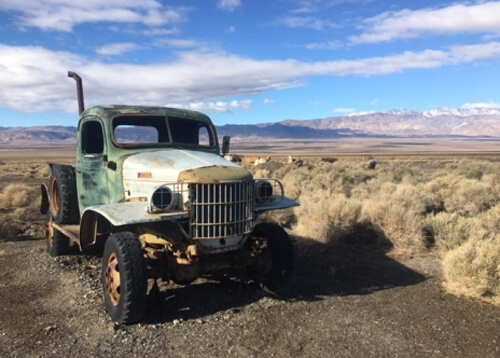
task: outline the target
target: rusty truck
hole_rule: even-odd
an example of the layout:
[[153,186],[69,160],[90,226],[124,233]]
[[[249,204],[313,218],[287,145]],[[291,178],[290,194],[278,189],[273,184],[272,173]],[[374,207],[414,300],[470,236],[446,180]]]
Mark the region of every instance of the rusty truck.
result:
[[53,256],[69,254],[74,246],[84,253],[92,252],[102,256],[101,278],[106,309],[113,321],[125,324],[135,323],[142,319],[146,306],[148,279],[170,281],[186,286],[202,274],[235,268],[243,269],[250,279],[271,291],[276,290],[290,279],[294,268],[294,251],[291,239],[284,229],[276,224],[261,221],[262,214],[268,211],[293,207],[300,204],[284,196],[283,185],[277,180],[254,179],[250,171],[222,158],[229,150],[230,137],[224,137],[220,147],[215,127],[207,115],[198,112],[182,109],[149,106],[105,105],[84,109],[82,78],[72,71],[67,74],[76,81],[79,112],[75,166],[51,163],[51,179],[41,185],[42,196],[41,211],[47,218],[46,232],[48,252]]

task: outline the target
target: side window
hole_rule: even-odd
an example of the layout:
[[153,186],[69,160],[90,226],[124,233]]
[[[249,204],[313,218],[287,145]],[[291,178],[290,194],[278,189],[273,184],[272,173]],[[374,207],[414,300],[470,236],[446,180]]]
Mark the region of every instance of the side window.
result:
[[195,146],[211,147],[215,145],[212,134],[208,125],[201,121],[184,118],[168,117],[169,125],[174,144],[175,143],[180,143]]
[[208,133],[208,128],[204,126],[201,126],[198,133],[198,144],[201,146],[211,146],[209,132]]
[[100,122],[94,121],[90,121],[83,124],[81,137],[82,151],[85,154],[102,154],[104,150],[104,141],[102,127]]

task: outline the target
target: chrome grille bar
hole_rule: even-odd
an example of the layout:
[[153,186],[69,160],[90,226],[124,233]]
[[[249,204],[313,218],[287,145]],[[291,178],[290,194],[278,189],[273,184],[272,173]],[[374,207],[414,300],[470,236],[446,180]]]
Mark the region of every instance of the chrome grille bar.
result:
[[223,238],[237,236],[249,233],[252,229],[253,216],[254,212],[254,200],[253,181],[233,181],[214,184],[190,184],[191,199],[191,211],[190,236],[196,239],[204,239]]

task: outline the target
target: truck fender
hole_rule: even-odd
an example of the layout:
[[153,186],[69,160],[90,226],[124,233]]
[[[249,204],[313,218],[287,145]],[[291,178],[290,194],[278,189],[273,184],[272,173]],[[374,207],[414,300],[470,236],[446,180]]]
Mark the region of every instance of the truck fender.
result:
[[82,216],[80,230],[80,241],[82,248],[89,245],[95,244],[99,235],[106,234],[114,231],[118,231],[117,228],[125,226],[129,227],[148,223],[164,221],[177,220],[189,217],[189,213],[181,211],[158,214],[148,213],[146,202],[121,202],[113,204],[94,206],[86,208]]
[[41,201],[40,212],[45,215],[48,213],[50,204],[49,199],[49,188],[48,183],[44,182],[45,183],[42,183],[40,188],[41,190]]

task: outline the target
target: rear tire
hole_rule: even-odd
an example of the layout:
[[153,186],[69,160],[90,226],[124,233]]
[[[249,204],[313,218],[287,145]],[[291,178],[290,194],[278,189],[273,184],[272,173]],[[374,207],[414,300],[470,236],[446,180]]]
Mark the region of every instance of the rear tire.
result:
[[249,266],[250,275],[258,281],[269,291],[276,293],[280,293],[287,288],[291,282],[295,266],[295,260],[292,240],[283,228],[276,224],[272,223],[264,223],[256,225],[251,236],[267,239],[267,246],[261,254],[264,257],[259,266]]
[[59,224],[77,224],[79,221],[79,211],[77,198],[76,183],[74,168],[68,165],[52,165],[52,176],[50,182],[50,214],[52,217],[53,221]]
[[53,230],[53,234],[51,238],[50,235],[47,239],[47,250],[50,255],[53,256],[67,255],[70,251],[70,239],[65,235],[57,230]]
[[128,324],[137,322],[141,320],[143,316],[146,304],[147,292],[147,270],[140,242],[135,234],[129,232],[121,232],[110,235],[106,242],[102,259],[102,267],[101,276],[103,287],[105,302],[108,313],[112,320],[121,324]]

